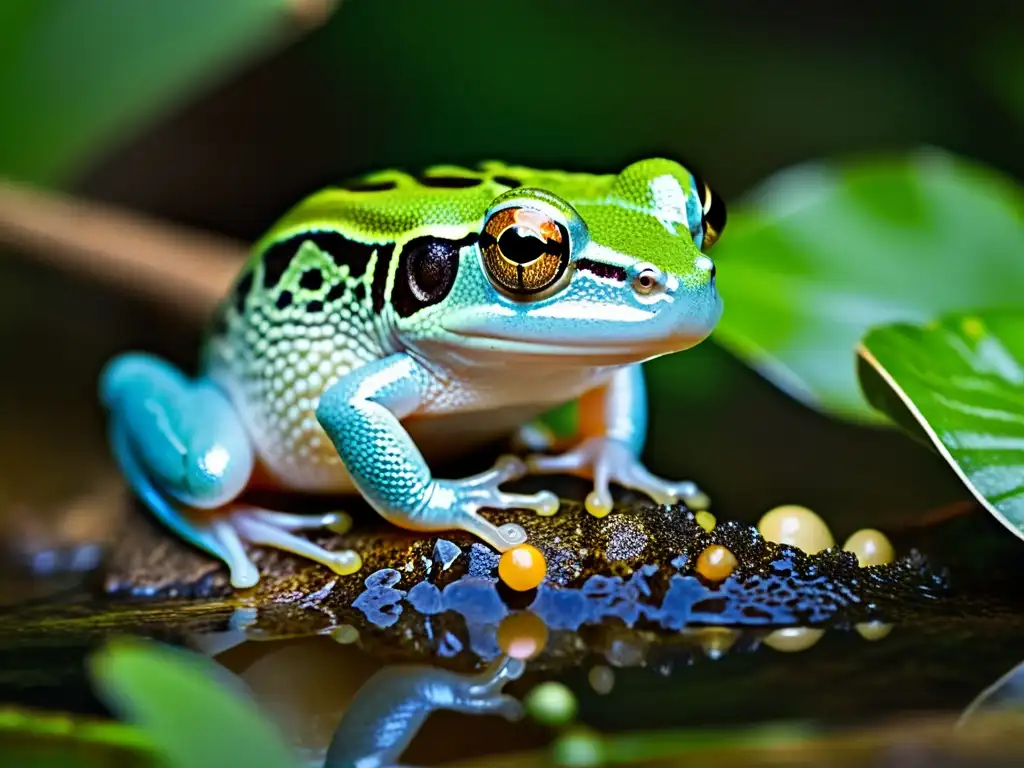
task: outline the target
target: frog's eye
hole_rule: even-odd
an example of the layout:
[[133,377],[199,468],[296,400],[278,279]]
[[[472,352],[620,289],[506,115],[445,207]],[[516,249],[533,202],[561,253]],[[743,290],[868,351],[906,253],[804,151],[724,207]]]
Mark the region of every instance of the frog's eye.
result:
[[725,227],[726,221],[726,209],[723,201],[701,178],[694,176],[698,197],[700,201],[702,212],[703,250],[710,249],[720,237]]
[[537,294],[554,285],[565,272],[570,254],[568,230],[546,213],[527,207],[507,207],[490,214],[480,239],[484,266],[489,278],[500,290],[517,295]]

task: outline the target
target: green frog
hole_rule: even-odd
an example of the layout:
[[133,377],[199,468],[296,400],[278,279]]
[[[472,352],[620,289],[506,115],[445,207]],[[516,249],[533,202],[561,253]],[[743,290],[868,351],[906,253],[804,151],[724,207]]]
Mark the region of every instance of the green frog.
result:
[[[613,484],[633,489],[664,505],[701,496],[695,483],[655,477],[639,460],[648,424],[643,362],[692,347],[710,335],[722,312],[714,263],[706,254],[726,225],[723,202],[701,178],[674,161],[657,158],[634,162],[615,175],[530,169],[490,161],[474,169],[436,165],[417,177],[395,170],[372,173],[346,185],[317,192],[288,211],[259,242],[211,320],[196,378],[145,352],[122,353],[107,365],[99,381],[113,453],[130,485],[154,514],[178,535],[226,563],[233,587],[251,587],[260,580],[245,543],[288,550],[348,576],[361,568],[361,556],[353,550],[328,551],[298,533],[345,523],[344,514],[301,515],[249,505],[242,494],[259,486],[315,494],[358,493],[391,524],[417,531],[463,530],[503,553],[526,543],[524,528],[514,523],[497,526],[479,512],[490,507],[553,516],[560,505],[553,492],[507,493],[500,486],[529,473],[572,473],[592,480],[585,508],[595,516],[611,512]],[[517,436],[526,456],[503,455],[490,470],[460,480],[435,477],[428,464],[484,447],[501,435]],[[570,403],[576,417],[574,434],[556,433],[548,416]]]

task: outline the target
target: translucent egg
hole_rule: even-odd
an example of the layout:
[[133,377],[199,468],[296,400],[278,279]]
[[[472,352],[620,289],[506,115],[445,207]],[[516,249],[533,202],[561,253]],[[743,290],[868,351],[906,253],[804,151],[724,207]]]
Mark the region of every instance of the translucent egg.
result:
[[814,512],[804,507],[796,505],[784,505],[775,508],[763,515],[758,524],[758,530],[765,539],[773,543],[786,544],[796,547],[809,554],[816,554],[833,546],[835,541],[826,523]]
[[893,547],[885,535],[876,529],[862,529],[851,535],[843,545],[843,549],[855,553],[860,567],[889,564],[893,561],[895,554]]

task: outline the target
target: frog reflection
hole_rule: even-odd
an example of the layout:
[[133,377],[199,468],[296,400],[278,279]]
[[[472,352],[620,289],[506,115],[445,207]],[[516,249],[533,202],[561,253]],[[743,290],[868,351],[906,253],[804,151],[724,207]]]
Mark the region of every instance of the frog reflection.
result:
[[385,667],[368,680],[355,695],[335,732],[324,764],[325,768],[352,766],[367,768],[398,765],[398,760],[429,716],[436,710],[449,710],[465,714],[497,714],[511,720],[519,719],[523,712],[521,702],[502,691],[503,685],[523,675],[525,663],[504,655],[478,674],[464,674],[425,665],[405,665]]

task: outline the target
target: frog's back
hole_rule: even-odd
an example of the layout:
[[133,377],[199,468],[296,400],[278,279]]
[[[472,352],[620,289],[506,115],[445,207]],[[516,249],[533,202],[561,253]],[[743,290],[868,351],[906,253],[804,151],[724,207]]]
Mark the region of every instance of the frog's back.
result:
[[[262,464],[280,484],[305,490],[340,491],[352,488],[342,464],[314,415],[322,393],[350,370],[399,350],[393,323],[393,304],[407,298],[393,288],[398,255],[407,242],[424,235],[460,240],[477,236],[490,201],[511,187],[534,186],[558,189],[572,198],[596,193],[609,177],[541,171],[488,162],[473,170],[437,165],[418,178],[394,170],[368,175],[347,186],[322,190],[295,206],[258,242],[230,292],[214,314],[203,359],[204,370],[228,392],[249,429]],[[495,436],[484,433],[465,436],[468,443]],[[493,422],[494,431],[507,427],[497,421]]]

